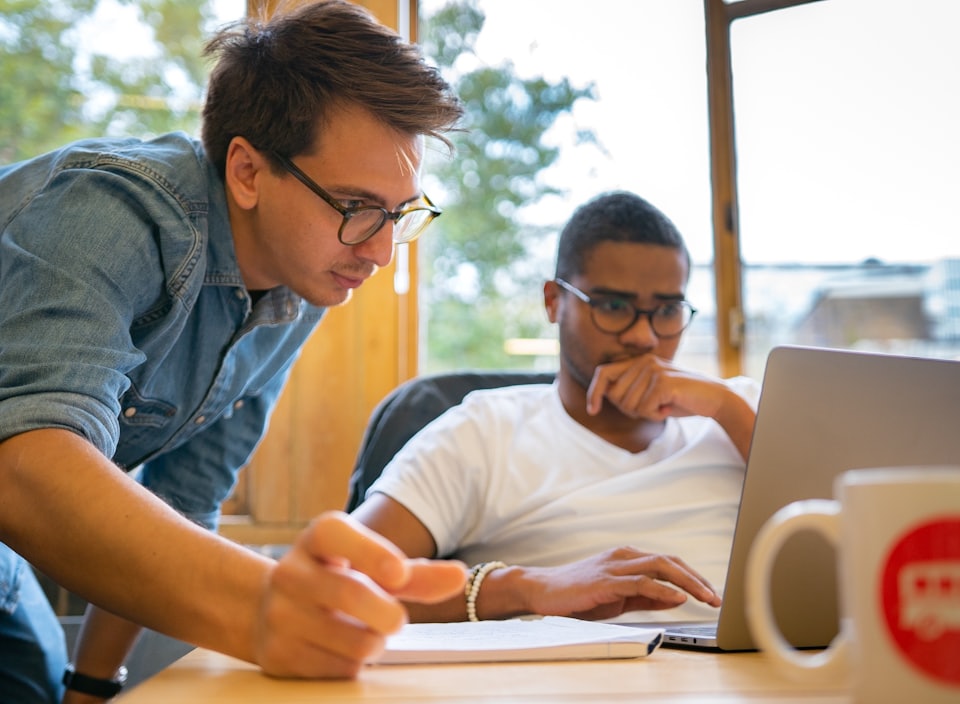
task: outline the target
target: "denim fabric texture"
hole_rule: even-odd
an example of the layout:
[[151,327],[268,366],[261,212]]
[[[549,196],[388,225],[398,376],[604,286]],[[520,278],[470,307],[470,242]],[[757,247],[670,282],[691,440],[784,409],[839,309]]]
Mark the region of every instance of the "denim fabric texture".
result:
[[[43,590],[29,565],[18,555],[0,542],[0,590],[6,591],[6,597],[0,603],[0,704],[59,704],[63,691],[60,680],[67,663],[67,649],[62,628]],[[6,581],[15,575],[16,589],[11,591]]]
[[[283,288],[273,289],[252,305],[236,261],[223,184],[198,142],[183,134],[169,134],[147,142],[136,140],[86,140],[26,162],[0,167],[0,441],[35,428],[63,428],[83,436],[125,471],[140,467],[139,481],[187,517],[212,529],[217,525],[220,506],[255,447],[298,352],[325,312]],[[0,605],[16,601],[17,582],[0,563]]]

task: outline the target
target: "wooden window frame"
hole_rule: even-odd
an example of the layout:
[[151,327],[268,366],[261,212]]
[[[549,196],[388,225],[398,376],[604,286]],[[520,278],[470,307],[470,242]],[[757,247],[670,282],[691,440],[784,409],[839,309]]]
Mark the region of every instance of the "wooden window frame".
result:
[[[348,305],[330,310],[317,335],[307,343],[271,420],[271,427],[241,478],[222,523],[221,532],[243,543],[288,543],[317,512],[344,507],[348,480],[368,418],[376,404],[396,386],[417,374],[418,346],[417,250],[414,242],[403,262],[409,269],[409,292],[398,294],[392,289],[398,259],[363,286]],[[743,373],[744,323],[736,173],[736,152],[730,40],[730,26],[734,20],[819,0],[704,0],[707,66],[718,368],[724,377]],[[380,21],[416,41],[419,0],[354,0],[372,11]],[[279,0],[250,0],[247,11],[256,13],[262,5],[271,11]]]

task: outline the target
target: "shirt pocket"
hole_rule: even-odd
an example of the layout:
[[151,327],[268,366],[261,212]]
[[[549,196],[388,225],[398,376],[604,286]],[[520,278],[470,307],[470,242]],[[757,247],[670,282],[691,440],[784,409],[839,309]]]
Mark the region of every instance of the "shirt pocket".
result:
[[[146,397],[140,394],[133,386],[121,397],[121,408],[119,416],[120,434],[120,447],[126,450],[121,454],[144,456],[151,453],[165,442],[173,429],[177,414],[177,406],[164,400]],[[130,458],[118,458],[122,461]]]

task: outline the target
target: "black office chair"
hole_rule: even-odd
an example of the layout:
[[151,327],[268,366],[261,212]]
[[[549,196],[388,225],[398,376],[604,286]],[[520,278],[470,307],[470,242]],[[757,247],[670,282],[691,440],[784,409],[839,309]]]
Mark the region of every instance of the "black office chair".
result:
[[414,434],[449,408],[459,404],[469,391],[523,384],[552,383],[556,372],[486,371],[465,371],[419,377],[406,382],[395,389],[374,409],[362,440],[356,464],[351,476],[346,511],[352,511],[362,502],[367,488],[378,478],[384,467]]

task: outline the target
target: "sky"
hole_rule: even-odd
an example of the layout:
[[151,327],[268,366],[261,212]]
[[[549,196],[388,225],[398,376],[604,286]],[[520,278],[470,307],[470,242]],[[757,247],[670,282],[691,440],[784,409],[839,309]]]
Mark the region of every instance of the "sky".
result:
[[[886,261],[927,262],[960,255],[960,122],[960,44],[953,35],[960,24],[960,0],[827,0],[735,22],[732,30],[742,253],[747,262],[857,262],[873,257]],[[649,199],[677,223],[698,263],[713,259],[702,0],[478,0],[488,18],[477,48],[484,62],[495,65],[509,60],[523,76],[567,77],[578,87],[594,83],[599,101],[582,103],[550,133],[565,153],[547,179],[570,192],[564,199],[548,199],[527,209],[526,219],[559,226],[579,203],[606,189],[628,188]],[[130,9],[107,0],[84,30],[93,46],[110,43],[118,53],[142,53],[150,44],[150,31],[129,22]],[[574,146],[577,129],[594,129],[602,147]],[[224,19],[243,11],[244,0],[216,0]],[[427,15],[444,0],[420,0]]]
[[[828,0],[735,22],[732,31],[738,158],[742,255],[751,262],[857,262],[873,257],[886,261],[927,262],[960,254],[960,116],[960,45],[953,36],[960,23],[960,1],[947,0]],[[571,147],[550,180],[571,190],[563,202],[547,201],[527,214],[531,219],[548,222],[608,187],[633,189],[666,212],[683,231],[698,262],[712,258],[704,36],[701,0],[479,0],[488,18],[477,48],[485,63],[513,62],[520,75],[542,75],[554,81],[565,75],[577,85],[594,82],[600,101],[575,109],[572,119],[557,126],[553,138],[572,146],[574,129],[594,128],[606,151]],[[438,0],[424,0],[427,12]]]
[[[138,21],[138,13],[136,8],[116,0],[99,0],[93,12],[79,27],[78,31],[88,45],[102,51],[109,45],[111,54],[119,58],[149,55],[155,53],[153,45],[154,37],[151,29]],[[214,0],[213,7],[218,19],[214,25],[241,17],[246,9],[246,0]]]

